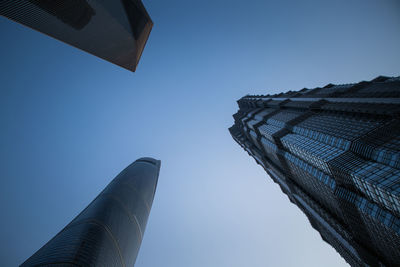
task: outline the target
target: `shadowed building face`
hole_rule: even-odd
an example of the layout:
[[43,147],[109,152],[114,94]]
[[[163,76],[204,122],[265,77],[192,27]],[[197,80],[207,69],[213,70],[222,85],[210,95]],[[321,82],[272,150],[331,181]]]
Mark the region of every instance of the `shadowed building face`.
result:
[[129,70],[135,71],[146,42],[150,33],[153,24],[149,16],[140,0],[107,0],[101,1],[73,0],[69,1],[57,0],[5,0],[0,2],[0,15],[1,15],[74,46],[99,57]]
[[125,169],[71,222],[58,234],[21,265],[22,267],[33,266],[101,266],[118,267],[133,266],[137,256],[152,204],[157,184],[160,167],[160,161],[149,158],[140,158]]
[[400,137],[400,77],[392,78],[380,76],[371,81],[354,84],[337,85],[329,84],[322,88],[309,89],[305,88],[299,91],[291,91],[274,95],[254,96],[245,96],[238,101],[239,111],[234,115],[235,123],[230,129],[232,137],[241,146],[265,169],[274,182],[280,185],[283,193],[306,214],[311,224],[320,234],[323,239],[335,248],[340,255],[352,266],[400,266],[400,155],[399,151]]

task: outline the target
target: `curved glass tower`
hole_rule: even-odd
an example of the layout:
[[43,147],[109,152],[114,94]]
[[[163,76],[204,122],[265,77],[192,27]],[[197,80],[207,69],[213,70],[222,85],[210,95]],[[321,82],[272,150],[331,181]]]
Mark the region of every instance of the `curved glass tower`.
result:
[[60,232],[21,265],[22,267],[35,266],[96,266],[119,267],[133,266],[137,256],[143,236],[156,188],[160,169],[160,161],[150,158],[140,158],[125,169],[73,220]]

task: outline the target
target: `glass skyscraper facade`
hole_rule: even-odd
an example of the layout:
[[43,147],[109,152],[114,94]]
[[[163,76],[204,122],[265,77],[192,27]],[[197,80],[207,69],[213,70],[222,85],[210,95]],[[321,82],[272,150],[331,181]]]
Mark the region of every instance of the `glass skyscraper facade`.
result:
[[96,266],[121,267],[134,266],[135,261],[141,244],[157,185],[161,162],[151,158],[140,158],[123,170],[88,206],[60,232],[22,264],[21,267],[36,266]]
[[352,266],[400,266],[400,77],[394,78],[380,76],[372,81],[341,85],[329,84],[322,88],[309,89],[305,88],[299,91],[293,91],[272,95],[248,95],[238,100],[239,110],[234,116],[235,124],[229,129],[234,140],[256,160],[288,197],[290,201],[301,209],[324,240],[328,243]]
[[145,8],[140,0],[27,0],[0,0],[0,15],[1,15],[83,50],[134,72],[136,68],[153,25],[152,21]]

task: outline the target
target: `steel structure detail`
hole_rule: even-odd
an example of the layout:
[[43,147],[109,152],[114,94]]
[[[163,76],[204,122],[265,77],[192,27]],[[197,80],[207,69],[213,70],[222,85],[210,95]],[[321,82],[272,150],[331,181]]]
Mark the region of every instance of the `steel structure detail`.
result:
[[248,95],[238,100],[239,110],[234,116],[235,124],[229,129],[234,140],[256,160],[289,198],[297,206],[305,213],[313,227],[318,231],[323,239],[336,249],[347,262],[353,266],[400,266],[400,78],[391,78],[381,76],[371,81],[353,84],[337,85],[329,84],[325,87],[288,92],[274,95]]

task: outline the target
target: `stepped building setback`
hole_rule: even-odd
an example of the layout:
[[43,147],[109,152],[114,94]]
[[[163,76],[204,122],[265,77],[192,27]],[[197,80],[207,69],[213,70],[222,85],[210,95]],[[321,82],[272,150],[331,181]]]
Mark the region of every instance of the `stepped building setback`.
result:
[[108,61],[132,71],[135,71],[140,58],[151,30],[153,23],[145,8],[140,0],[121,0],[119,1],[111,0],[17,0],[0,0],[0,16],[3,16],[62,41]]
[[140,158],[123,170],[88,206],[59,233],[23,263],[20,267],[61,266],[92,266],[125,267],[134,265],[141,243],[154,197],[160,169],[160,161],[150,158]]
[[400,77],[394,78],[380,76],[372,81],[341,85],[329,84],[322,88],[305,89],[273,95],[249,95],[238,100],[239,110],[234,116],[235,124],[229,129],[234,140],[256,160],[294,204],[304,212],[311,224],[320,234],[323,240],[330,244],[351,266],[400,266]]

